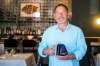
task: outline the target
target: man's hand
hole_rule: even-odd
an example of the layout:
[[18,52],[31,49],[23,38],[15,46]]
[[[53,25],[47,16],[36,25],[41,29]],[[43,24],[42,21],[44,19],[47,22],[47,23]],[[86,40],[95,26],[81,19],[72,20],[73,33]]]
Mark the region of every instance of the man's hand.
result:
[[68,60],[76,58],[75,57],[75,55],[73,54],[69,54],[65,56],[57,56],[59,60]]
[[54,48],[48,48],[43,50],[43,54],[52,55],[56,54],[54,53],[56,52],[52,49]]

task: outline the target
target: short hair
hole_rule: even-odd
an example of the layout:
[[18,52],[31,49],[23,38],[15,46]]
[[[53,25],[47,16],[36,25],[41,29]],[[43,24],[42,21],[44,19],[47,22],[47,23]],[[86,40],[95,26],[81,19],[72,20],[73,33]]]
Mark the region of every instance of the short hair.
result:
[[56,11],[57,7],[60,7],[60,6],[64,7],[67,12],[68,12],[68,7],[66,5],[62,4],[58,4],[57,6],[56,5],[53,11],[54,13]]

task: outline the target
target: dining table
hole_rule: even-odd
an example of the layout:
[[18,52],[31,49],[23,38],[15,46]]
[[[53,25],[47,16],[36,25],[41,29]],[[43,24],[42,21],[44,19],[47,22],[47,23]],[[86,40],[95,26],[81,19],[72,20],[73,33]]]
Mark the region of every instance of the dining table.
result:
[[0,55],[0,66],[36,66],[35,58],[33,53],[18,53],[14,54],[10,55],[12,54],[6,54]]

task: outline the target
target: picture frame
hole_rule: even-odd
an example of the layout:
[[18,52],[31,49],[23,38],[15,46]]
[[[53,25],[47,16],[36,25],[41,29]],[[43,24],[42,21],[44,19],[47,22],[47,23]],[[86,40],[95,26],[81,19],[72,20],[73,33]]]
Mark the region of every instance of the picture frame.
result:
[[20,17],[31,17],[40,18],[40,4],[39,3],[29,2],[22,2],[20,5]]

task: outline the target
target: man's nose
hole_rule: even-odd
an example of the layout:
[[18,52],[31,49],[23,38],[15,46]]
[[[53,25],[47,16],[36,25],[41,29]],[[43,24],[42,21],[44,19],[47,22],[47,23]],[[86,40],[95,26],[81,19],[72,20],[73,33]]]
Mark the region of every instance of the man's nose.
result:
[[63,13],[59,13],[59,16],[63,16]]

